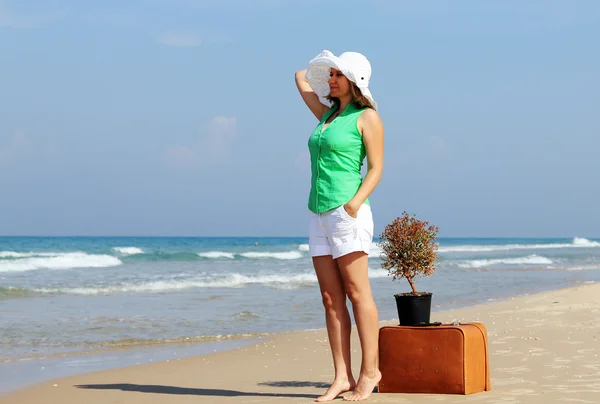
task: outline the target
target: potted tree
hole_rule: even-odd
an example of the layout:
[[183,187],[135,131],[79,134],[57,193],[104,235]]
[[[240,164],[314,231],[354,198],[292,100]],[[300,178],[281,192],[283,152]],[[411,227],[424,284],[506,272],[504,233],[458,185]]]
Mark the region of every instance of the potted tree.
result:
[[435,270],[435,264],[438,257],[437,251],[438,247],[436,240],[439,230],[436,226],[431,225],[426,221],[418,220],[415,215],[410,216],[406,211],[402,216],[395,219],[385,227],[378,243],[382,250],[381,258],[383,268],[388,270],[388,274],[395,280],[402,278],[406,278],[412,290],[411,292],[395,294],[395,298],[399,317],[400,325],[426,325],[430,322],[432,292],[418,292],[413,278],[420,276],[432,276]]

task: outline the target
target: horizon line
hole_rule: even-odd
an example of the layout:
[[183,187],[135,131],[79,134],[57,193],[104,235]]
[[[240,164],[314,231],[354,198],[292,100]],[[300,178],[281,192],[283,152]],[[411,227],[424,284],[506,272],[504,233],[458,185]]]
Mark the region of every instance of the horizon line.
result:
[[[84,234],[60,235],[26,234],[0,234],[0,238],[14,238],[18,237],[27,238],[112,238],[223,238],[257,238],[255,239],[280,238],[296,239],[299,238],[308,238],[308,235],[298,236],[285,236],[265,235],[261,236],[255,235],[227,235],[223,236],[207,235],[88,235]],[[511,236],[438,236],[437,239],[573,239],[577,238],[592,239],[600,239],[600,236]],[[374,239],[379,238],[378,236],[373,236]]]

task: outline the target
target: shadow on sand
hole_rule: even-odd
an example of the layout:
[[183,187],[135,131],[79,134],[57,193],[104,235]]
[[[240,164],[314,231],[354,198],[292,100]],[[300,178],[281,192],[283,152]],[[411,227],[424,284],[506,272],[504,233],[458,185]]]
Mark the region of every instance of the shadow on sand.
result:
[[313,387],[321,389],[328,389],[332,383],[315,382],[305,381],[271,381],[269,382],[258,383],[259,386],[280,387]]
[[[127,384],[116,383],[114,384],[95,384],[77,385],[74,387],[85,389],[131,391],[136,392],[162,394],[181,395],[213,396],[226,397],[234,397],[238,396],[253,397],[280,397],[303,398],[317,398],[319,395],[306,394],[245,392],[235,390],[217,389],[190,388],[173,386],[151,385]],[[267,382],[259,385],[286,387],[299,387],[320,385],[320,383],[302,382]]]

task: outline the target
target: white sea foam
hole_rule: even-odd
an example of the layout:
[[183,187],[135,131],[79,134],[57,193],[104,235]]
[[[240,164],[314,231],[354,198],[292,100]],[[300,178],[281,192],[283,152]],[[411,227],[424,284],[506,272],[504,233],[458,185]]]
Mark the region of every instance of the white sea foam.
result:
[[571,243],[536,244],[521,244],[499,245],[460,245],[448,247],[439,247],[438,251],[442,253],[445,252],[479,252],[502,251],[516,250],[545,249],[570,248],[595,248],[600,247],[600,242],[593,241],[583,238],[579,238],[575,237]]
[[370,256],[379,258],[380,255],[383,251],[377,244],[376,242],[372,242],[371,245],[370,252]]
[[211,251],[207,252],[197,253],[198,256],[205,258],[216,259],[223,258],[234,259],[234,254],[229,252],[214,251]]
[[257,259],[263,259],[267,258],[274,259],[289,260],[302,258],[304,256],[301,252],[297,251],[290,251],[286,252],[247,252],[239,254],[240,256],[248,258]]
[[246,275],[236,274],[233,275],[230,280],[234,285],[263,284],[291,284],[314,283],[317,281],[316,275],[312,272],[308,273],[292,274],[270,274],[250,276]]
[[593,270],[599,270],[600,268],[600,264],[591,264],[587,265],[584,265],[569,267],[566,268],[567,270],[572,271]]
[[88,254],[81,252],[72,252],[68,253],[47,253],[24,256],[18,259],[0,261],[0,272],[18,272],[41,269],[60,270],[78,268],[95,268],[116,266],[122,263],[118,258],[108,255],[100,255]]
[[[371,256],[377,256],[377,258],[382,251],[382,250],[377,244],[376,242],[372,242],[371,245]],[[309,251],[309,245],[307,244],[300,244],[298,248],[298,250],[303,251]]]
[[316,276],[313,274],[281,275],[264,275],[250,276],[234,273],[225,278],[215,279],[205,279],[199,278],[177,281],[171,280],[147,282],[136,284],[126,284],[104,287],[92,288],[94,287],[82,288],[60,288],[52,289],[46,288],[36,289],[35,291],[43,293],[62,293],[88,295],[133,292],[150,292],[173,291],[195,288],[237,288],[252,284],[270,284],[279,283],[288,285],[293,284],[312,283],[316,282]]
[[[207,278],[195,278],[184,280],[170,280],[136,283],[127,283],[113,286],[68,288],[42,288],[34,289],[35,292],[44,293],[58,293],[84,295],[94,295],[139,292],[162,292],[175,291],[196,288],[241,288],[248,285],[259,284],[278,289],[295,289],[303,285],[316,286],[317,278],[313,271],[299,274],[280,274],[246,275],[235,273],[215,279]],[[386,271],[379,269],[369,269],[369,278],[380,278],[388,276]]]
[[114,247],[113,250],[121,254],[128,255],[132,255],[143,254],[144,252],[141,248],[135,247]]
[[4,251],[0,251],[0,258],[15,258],[38,257],[53,257],[64,253],[52,252],[22,252]]
[[464,261],[457,263],[458,266],[464,268],[478,268],[497,265],[549,265],[554,262],[546,257],[534,255],[529,255],[531,256],[512,258],[484,259],[476,260],[470,260]]
[[34,289],[34,291],[42,293],[58,293],[84,295],[95,295],[134,292],[152,292],[173,291],[187,289],[197,287],[207,287],[206,282],[182,281],[155,281],[138,284],[125,284],[102,287],[59,288],[44,288]]
[[381,269],[375,269],[369,268],[369,278],[384,278],[389,276],[387,270]]
[[589,240],[584,238],[575,237],[573,240],[573,244],[582,247],[600,247],[600,242],[592,241]]
[[297,250],[292,251],[278,252],[257,252],[257,251],[237,253],[224,251],[216,251],[200,252],[196,254],[202,258],[215,259],[235,259],[236,256],[252,259],[271,259],[290,260],[302,258],[304,255],[301,251]]

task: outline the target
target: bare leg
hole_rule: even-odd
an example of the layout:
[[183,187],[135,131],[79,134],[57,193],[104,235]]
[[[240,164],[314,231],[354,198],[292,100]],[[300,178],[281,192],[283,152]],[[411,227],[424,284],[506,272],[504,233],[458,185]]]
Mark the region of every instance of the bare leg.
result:
[[372,293],[368,276],[368,256],[363,252],[353,252],[337,259],[339,269],[344,281],[345,291],[352,303],[354,316],[356,321],[362,352],[362,360],[359,380],[353,393],[343,398],[347,401],[355,401],[366,400],[371,394],[381,378],[377,363],[378,353],[378,338],[379,332],[378,311]]
[[346,298],[342,279],[335,261],[329,256],[313,257],[313,262],[319,283],[325,312],[327,331],[334,363],[335,377],[333,383],[324,395],[316,399],[316,401],[329,401],[335,399],[339,394],[354,389],[356,384],[351,371],[350,343],[351,323],[350,316],[346,304]]

